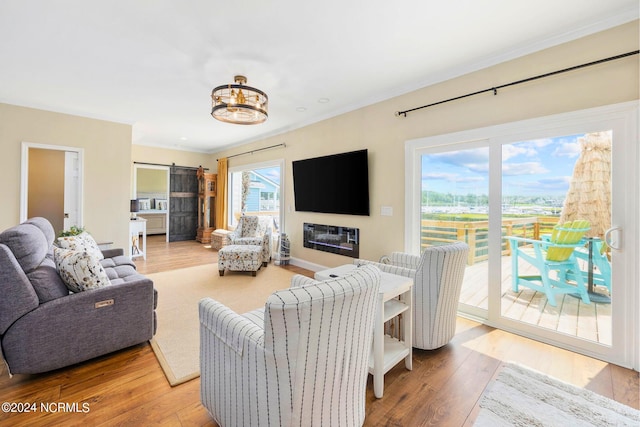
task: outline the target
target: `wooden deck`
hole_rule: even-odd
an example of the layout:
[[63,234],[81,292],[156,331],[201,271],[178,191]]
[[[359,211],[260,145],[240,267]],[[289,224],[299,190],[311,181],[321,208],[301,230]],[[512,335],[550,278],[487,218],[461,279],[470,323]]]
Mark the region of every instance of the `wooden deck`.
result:
[[[586,305],[581,299],[568,295],[557,295],[556,307],[551,306],[544,294],[522,286],[515,293],[511,289],[511,256],[503,256],[502,260],[501,303],[501,312],[503,316],[573,336],[579,337],[606,345],[611,345],[612,339],[611,304],[592,302]],[[466,268],[460,301],[465,304],[483,309],[488,309],[488,261],[477,263]],[[524,264],[520,267],[522,275],[531,274],[536,274],[536,270]],[[596,291],[608,295],[607,289],[596,287]]]

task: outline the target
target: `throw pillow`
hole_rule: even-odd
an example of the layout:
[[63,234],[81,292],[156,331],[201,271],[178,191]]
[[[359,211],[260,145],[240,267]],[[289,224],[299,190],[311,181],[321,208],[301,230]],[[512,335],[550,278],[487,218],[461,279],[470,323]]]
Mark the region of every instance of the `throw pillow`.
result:
[[91,289],[102,287],[110,284],[110,280],[100,262],[97,258],[86,252],[77,251],[55,247],[54,250],[54,260],[59,274],[66,286],[73,292],[80,292]]
[[60,237],[58,239],[58,245],[60,248],[86,252],[100,260],[105,258],[97,243],[90,234],[86,232],[82,232],[82,233],[74,236]]

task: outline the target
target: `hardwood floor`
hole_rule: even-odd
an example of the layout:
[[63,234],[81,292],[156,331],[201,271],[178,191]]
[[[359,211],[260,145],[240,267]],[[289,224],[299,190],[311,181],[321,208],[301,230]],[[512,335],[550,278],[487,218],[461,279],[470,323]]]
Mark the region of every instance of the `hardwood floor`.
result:
[[217,251],[211,249],[211,245],[206,245],[193,241],[183,241],[167,243],[164,235],[153,235],[147,237],[147,261],[140,257],[134,259],[138,271],[142,274],[147,274],[189,267],[217,262]]
[[[633,371],[491,328],[459,317],[457,334],[449,345],[434,351],[414,350],[413,371],[406,371],[401,363],[385,375],[384,398],[376,399],[369,384],[366,403],[367,411],[365,426],[471,426],[476,413],[478,398],[504,361],[514,361],[639,409],[640,404],[638,372]],[[170,387],[149,345],[143,344],[78,365],[41,375],[19,375],[9,378],[4,367],[0,370],[0,402],[35,404],[35,411],[28,413],[0,413],[0,425],[25,426],[74,425],[115,426],[165,425],[170,426],[216,426],[199,401],[199,378],[174,387]],[[148,239],[148,260],[135,260],[140,271],[146,273],[173,269],[215,261],[217,253],[196,242],[164,243],[163,237],[153,236]],[[291,270],[311,276],[312,272],[288,265]],[[40,404],[50,405],[48,413]]]

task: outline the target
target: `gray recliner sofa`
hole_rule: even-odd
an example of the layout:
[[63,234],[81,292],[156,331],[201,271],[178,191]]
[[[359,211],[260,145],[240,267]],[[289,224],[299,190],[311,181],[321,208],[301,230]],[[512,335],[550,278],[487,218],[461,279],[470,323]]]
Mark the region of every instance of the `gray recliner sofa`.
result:
[[11,374],[32,374],[45,372],[88,360],[118,350],[147,341],[153,337],[156,328],[155,309],[158,300],[152,281],[136,271],[135,264],[118,249],[103,251],[105,258],[100,261],[110,280],[110,285],[76,293],[70,292],[57,272],[53,256],[53,245],[55,233],[49,221],[43,218],[34,218],[0,233],[0,349]]

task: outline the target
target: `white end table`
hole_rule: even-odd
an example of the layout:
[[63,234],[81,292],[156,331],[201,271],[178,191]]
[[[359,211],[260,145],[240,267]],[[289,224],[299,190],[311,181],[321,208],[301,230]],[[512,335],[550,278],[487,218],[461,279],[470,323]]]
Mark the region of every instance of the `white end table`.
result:
[[[374,327],[373,346],[369,362],[369,371],[373,376],[375,398],[382,398],[384,389],[384,374],[404,359],[406,370],[412,370],[412,293],[413,279],[406,277],[382,272]],[[315,280],[325,280],[347,274],[357,267],[354,263],[316,272],[314,276]],[[399,339],[384,334],[384,323],[398,316],[402,316],[402,325]]]

